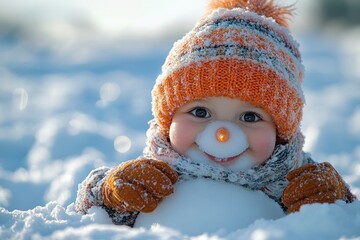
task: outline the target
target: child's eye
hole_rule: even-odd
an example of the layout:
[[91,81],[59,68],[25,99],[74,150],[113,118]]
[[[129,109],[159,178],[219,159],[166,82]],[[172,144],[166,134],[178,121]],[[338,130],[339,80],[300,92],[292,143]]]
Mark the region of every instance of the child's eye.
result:
[[240,118],[241,121],[248,122],[257,122],[263,119],[260,118],[262,117],[257,116],[259,115],[253,112],[247,112],[243,114]]
[[200,118],[207,118],[211,117],[210,113],[206,109],[201,107],[196,107],[198,108],[195,108],[189,112],[194,116]]

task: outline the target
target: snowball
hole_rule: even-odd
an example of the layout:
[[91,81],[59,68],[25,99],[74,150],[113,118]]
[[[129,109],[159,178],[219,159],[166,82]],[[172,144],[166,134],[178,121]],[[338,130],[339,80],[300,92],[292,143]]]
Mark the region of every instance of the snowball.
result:
[[159,225],[175,229],[187,235],[198,235],[204,233],[215,233],[221,230],[232,231],[247,227],[253,223],[258,219],[277,219],[285,215],[279,205],[273,200],[266,196],[263,192],[257,191],[252,191],[242,187],[227,183],[219,182],[207,179],[197,179],[176,183],[174,193],[163,201],[153,213],[140,213],[135,223],[135,227],[144,227],[148,228]]

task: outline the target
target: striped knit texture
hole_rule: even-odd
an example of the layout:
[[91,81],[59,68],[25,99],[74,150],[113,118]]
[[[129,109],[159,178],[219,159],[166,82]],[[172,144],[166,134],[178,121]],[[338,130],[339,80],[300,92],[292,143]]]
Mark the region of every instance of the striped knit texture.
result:
[[262,108],[271,115],[276,126],[278,135],[282,140],[288,140],[294,136],[299,129],[304,101],[301,85],[304,71],[301,61],[298,45],[291,36],[287,28],[279,26],[274,20],[240,8],[230,9],[221,8],[214,11],[199,21],[195,28],[174,44],[163,66],[162,71],[157,80],[152,92],[152,108],[155,119],[166,136],[173,117],[178,108],[189,102],[209,97],[223,96],[240,99]]

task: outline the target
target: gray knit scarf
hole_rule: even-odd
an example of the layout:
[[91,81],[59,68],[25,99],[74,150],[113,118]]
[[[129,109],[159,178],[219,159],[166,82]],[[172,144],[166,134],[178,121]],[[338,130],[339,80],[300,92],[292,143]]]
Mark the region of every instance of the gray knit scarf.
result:
[[286,176],[288,172],[305,164],[314,162],[308,155],[301,151],[303,143],[303,137],[300,132],[285,145],[277,144],[270,158],[262,164],[246,170],[236,172],[221,166],[217,167],[201,163],[194,162],[190,159],[177,153],[171,146],[168,140],[162,133],[154,120],[149,122],[150,127],[147,133],[147,145],[144,150],[144,157],[151,159],[163,160],[179,173],[180,179],[199,178],[206,178],[230,183],[242,186],[254,190],[260,190],[276,201],[280,203],[281,195],[287,184]]

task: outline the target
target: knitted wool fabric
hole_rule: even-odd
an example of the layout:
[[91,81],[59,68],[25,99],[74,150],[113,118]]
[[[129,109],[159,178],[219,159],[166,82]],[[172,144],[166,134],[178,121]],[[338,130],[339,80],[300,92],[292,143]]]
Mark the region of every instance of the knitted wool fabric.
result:
[[[212,1],[217,9],[212,11],[197,23],[195,27],[173,46],[162,68],[162,72],[158,77],[152,92],[152,109],[154,117],[164,134],[168,135],[169,129],[173,116],[178,108],[189,102],[209,97],[223,96],[240,99],[262,108],[271,115],[277,128],[278,137],[287,141],[297,133],[302,116],[304,101],[301,85],[304,70],[301,61],[298,45],[289,33],[288,29],[281,26],[271,18],[237,7],[244,5],[248,9],[254,9],[261,13],[258,9],[271,8],[263,13],[281,11],[280,7],[271,6],[272,1],[261,0],[245,1],[248,5],[242,1]],[[236,7],[231,9],[221,7]]]

